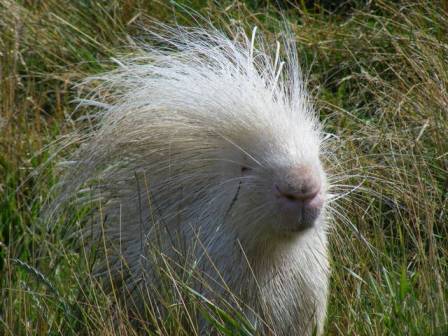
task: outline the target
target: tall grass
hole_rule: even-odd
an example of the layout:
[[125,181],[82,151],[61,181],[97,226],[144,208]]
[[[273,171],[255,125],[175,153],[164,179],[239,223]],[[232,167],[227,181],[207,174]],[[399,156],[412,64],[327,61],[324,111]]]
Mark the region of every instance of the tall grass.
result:
[[[335,135],[333,153],[328,159],[339,163],[338,169],[330,174],[340,192],[348,192],[357,186],[334,210],[337,218],[331,241],[332,269],[331,295],[326,329],[327,335],[448,335],[448,208],[448,9],[443,1],[381,1],[366,4],[357,0],[331,12],[322,6],[264,1],[197,1],[185,3],[228,31],[236,23],[249,29],[255,24],[273,40],[281,27],[279,7],[290,24],[297,39],[304,67],[309,75],[309,89],[316,98],[316,104],[327,131]],[[0,333],[8,335],[79,334],[135,334],[137,330],[124,308],[117,308],[113,297],[105,295],[89,275],[89,254],[77,248],[76,238],[66,239],[66,228],[77,223],[59,223],[50,231],[40,224],[39,213],[57,176],[50,159],[55,153],[51,142],[76,127],[72,117],[78,92],[75,84],[84,77],[111,68],[110,58],[127,50],[131,38],[139,35],[139,24],[148,16],[170,23],[195,24],[194,19],[180,8],[163,1],[116,0],[108,1],[24,1],[0,0]],[[210,318],[218,334],[252,334],[252,330],[236,312],[217,307],[187,288],[184,279],[171,278],[172,284],[165,293],[168,302],[173,295],[183,299],[182,304],[171,307],[165,321],[153,320],[151,329],[142,321],[138,326],[154,334],[190,335],[197,331],[195,316]]]

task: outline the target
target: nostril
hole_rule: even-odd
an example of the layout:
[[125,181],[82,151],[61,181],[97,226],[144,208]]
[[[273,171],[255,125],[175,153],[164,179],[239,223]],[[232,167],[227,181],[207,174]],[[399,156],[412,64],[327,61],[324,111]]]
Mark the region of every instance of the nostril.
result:
[[320,190],[320,188],[316,189],[315,189],[307,191],[307,192],[295,195],[296,199],[303,201],[306,201],[314,199],[318,194]]
[[296,197],[294,195],[290,194],[284,194],[284,195],[287,199],[292,201],[296,200]]
[[290,188],[283,188],[276,184],[275,183],[275,188],[279,197],[281,197],[285,198],[290,201],[300,201],[304,202],[309,201],[315,198],[318,194],[320,190],[320,186],[315,186],[311,188],[310,187],[306,188],[301,188],[300,191],[294,190],[290,190]]

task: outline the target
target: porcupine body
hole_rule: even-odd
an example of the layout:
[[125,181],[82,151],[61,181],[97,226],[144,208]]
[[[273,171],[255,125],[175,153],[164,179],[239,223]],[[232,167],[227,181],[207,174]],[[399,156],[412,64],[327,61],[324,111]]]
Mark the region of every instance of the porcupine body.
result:
[[[190,29],[165,27],[165,35],[156,35],[159,47],[144,46],[136,56],[119,60],[117,70],[90,79],[100,83],[84,104],[95,110],[94,127],[80,139],[81,145],[71,159],[72,165],[65,173],[61,183],[61,195],[56,203],[60,205],[74,198],[80,203],[97,202],[84,232],[90,245],[106,246],[95,262],[95,276],[114,279],[138,308],[145,295],[156,288],[161,276],[154,265],[160,256],[178,266],[171,269],[188,274],[189,266],[202,276],[200,285],[191,282],[194,288],[208,298],[223,297],[247,306],[247,315],[264,320],[270,333],[278,335],[310,335],[316,330],[320,335],[324,323],[328,290],[327,223],[326,215],[327,179],[320,159],[322,138],[319,123],[305,92],[294,44],[286,39],[283,44],[284,56],[270,52],[262,38],[250,37],[241,32],[235,40],[214,29]],[[154,248],[161,254],[152,259]]]

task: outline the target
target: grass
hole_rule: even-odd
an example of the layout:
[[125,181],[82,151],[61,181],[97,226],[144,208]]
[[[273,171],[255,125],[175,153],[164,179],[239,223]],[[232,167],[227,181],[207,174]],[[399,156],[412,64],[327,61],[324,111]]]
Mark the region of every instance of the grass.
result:
[[[309,74],[309,89],[316,98],[316,104],[327,131],[337,136],[334,156],[328,159],[338,163],[333,176],[347,175],[350,184],[361,186],[341,202],[331,241],[332,267],[331,295],[326,330],[327,335],[448,335],[448,139],[448,8],[443,1],[402,1],[383,0],[371,4],[353,0],[342,8],[305,5],[298,0],[296,7],[285,1],[219,1],[191,0],[187,5],[226,29],[237,23],[249,29],[256,24],[273,42],[280,27],[278,7],[281,7],[297,38],[302,63]],[[135,334],[125,312],[114,309],[113,300],[102,292],[88,275],[88,256],[75,248],[76,244],[63,239],[65,226],[61,225],[50,233],[39,222],[40,210],[57,178],[52,164],[43,165],[54,154],[53,141],[76,127],[71,117],[77,92],[76,83],[88,75],[111,68],[110,58],[126,51],[130,36],[139,35],[138,23],[148,16],[170,23],[194,24],[192,17],[164,1],[122,0],[100,1],[28,1],[0,0],[0,334],[10,335]],[[195,331],[194,322],[188,323],[188,319],[202,309],[205,316],[211,318],[220,334],[251,334],[250,327],[228,312],[212,305],[197,306],[198,294],[180,289],[187,300],[183,305],[171,310],[166,320],[156,326],[160,334],[190,335]]]

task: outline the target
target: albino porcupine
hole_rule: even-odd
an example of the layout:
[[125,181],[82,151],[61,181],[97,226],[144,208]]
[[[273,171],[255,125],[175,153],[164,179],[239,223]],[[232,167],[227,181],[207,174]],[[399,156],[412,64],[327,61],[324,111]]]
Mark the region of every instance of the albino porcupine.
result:
[[[194,270],[189,286],[212,301],[221,298],[239,307],[247,317],[257,323],[259,332],[280,335],[309,335],[322,332],[325,317],[328,287],[327,226],[325,208],[327,201],[327,180],[320,160],[322,139],[318,120],[305,93],[294,43],[288,39],[272,53],[268,50],[266,42],[254,32],[251,38],[240,31],[234,40],[213,28],[208,29],[164,28],[163,33],[151,34],[157,42],[139,49],[138,54],[118,61],[118,69],[89,80],[97,85],[93,92],[82,104],[97,111],[89,116],[93,124],[87,133],[75,140],[81,144],[73,156],[62,180],[55,206],[59,208],[64,204],[90,204],[90,216],[83,232],[90,246],[100,242],[105,251],[97,256],[93,274],[113,281],[140,310],[145,299],[154,300],[155,291],[163,276],[156,264],[161,258],[172,263],[170,270],[184,278]],[[207,323],[200,322],[206,335]],[[159,251],[158,257],[153,257],[153,250]]]

